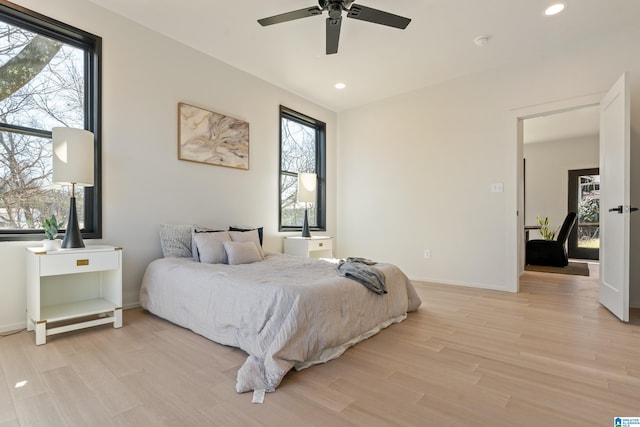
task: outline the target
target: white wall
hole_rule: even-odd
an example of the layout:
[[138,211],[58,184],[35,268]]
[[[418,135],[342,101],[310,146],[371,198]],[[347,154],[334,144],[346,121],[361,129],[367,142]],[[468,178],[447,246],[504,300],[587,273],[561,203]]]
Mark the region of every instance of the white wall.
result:
[[[552,227],[556,228],[561,226],[567,214],[568,194],[568,170],[599,168],[599,135],[594,136],[537,143],[524,144],[524,157],[526,161],[526,190],[525,221],[527,225],[536,225],[538,216],[543,217],[548,216]],[[539,231],[530,231],[530,238],[540,238]]]
[[[398,264],[413,279],[514,291],[517,285],[517,252],[518,166],[522,157],[516,142],[516,109],[604,92],[626,70],[631,72],[632,96],[632,144],[640,142],[640,28],[585,41],[583,46],[554,58],[532,58],[531,63],[505,67],[464,77],[339,114],[340,130],[335,114],[81,0],[18,0],[21,5],[102,36],[104,44],[103,116],[104,242],[124,247],[124,304],[135,304],[139,285],[146,263],[160,255],[157,226],[164,222],[224,225],[234,222],[265,225],[267,250],[279,250],[282,244],[277,228],[278,104],[283,104],[328,123],[328,233],[337,237],[337,256],[362,256]],[[251,125],[251,171],[243,171],[177,161],[177,103],[181,100],[248,121]],[[0,243],[1,282],[0,287],[0,330],[24,326],[24,243]],[[632,257],[640,252],[640,213],[632,217]],[[640,205],[640,168],[633,167],[633,204]],[[490,193],[491,183],[504,183],[504,193]],[[634,263],[632,273],[634,284],[640,279],[640,263]],[[631,157],[640,166],[640,150],[634,149]],[[432,258],[425,261],[422,250],[431,248]]]
[[[632,90],[632,145],[640,144],[640,28],[585,40],[583,45],[556,57],[532,58],[530,63],[509,66],[467,76],[348,111],[340,114],[338,161],[339,181],[338,231],[340,256],[360,256],[397,263],[414,279],[508,290],[517,290],[518,238],[518,166],[521,161],[517,143],[518,111],[528,107],[604,93],[624,71],[630,71]],[[640,215],[635,215],[632,241],[640,242]],[[490,193],[491,183],[504,183],[504,193]],[[640,276],[636,262],[631,277],[637,283]],[[431,249],[431,260],[423,259],[424,248]],[[636,171],[633,181],[637,190],[640,186],[640,177]],[[640,191],[636,190],[636,206]]]
[[[336,235],[336,114],[140,26],[88,2],[80,0],[19,0],[20,5],[103,37],[103,240],[90,242],[118,245],[124,247],[124,307],[137,303],[139,286],[146,264],[161,255],[157,227],[162,223],[193,223],[216,226],[236,224],[261,225],[265,227],[265,250],[281,252],[282,236],[277,230],[278,195],[279,105],[285,105],[327,123],[327,234]],[[177,161],[177,104],[182,101],[250,122],[250,171]],[[1,281],[0,290],[0,331],[24,327],[26,314],[24,247],[35,244],[4,242],[0,244]]]

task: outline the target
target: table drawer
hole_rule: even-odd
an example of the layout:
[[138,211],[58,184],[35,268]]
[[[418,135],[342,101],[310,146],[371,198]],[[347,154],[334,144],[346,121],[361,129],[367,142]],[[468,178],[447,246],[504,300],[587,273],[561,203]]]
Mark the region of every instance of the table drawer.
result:
[[119,268],[119,254],[115,251],[105,251],[105,252],[57,254],[40,255],[40,275],[45,276],[91,272],[109,270],[115,270]]
[[308,250],[310,251],[327,250],[332,250],[332,240],[330,239],[314,239],[312,240],[308,240]]

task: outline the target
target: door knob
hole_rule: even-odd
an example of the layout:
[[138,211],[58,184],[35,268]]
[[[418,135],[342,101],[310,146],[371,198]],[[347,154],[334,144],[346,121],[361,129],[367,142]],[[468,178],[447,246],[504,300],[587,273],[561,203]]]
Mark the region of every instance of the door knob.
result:
[[617,212],[620,214],[622,214],[624,212],[634,212],[638,210],[638,208],[627,206],[626,209],[621,205],[617,206],[619,207],[609,209],[609,212]]

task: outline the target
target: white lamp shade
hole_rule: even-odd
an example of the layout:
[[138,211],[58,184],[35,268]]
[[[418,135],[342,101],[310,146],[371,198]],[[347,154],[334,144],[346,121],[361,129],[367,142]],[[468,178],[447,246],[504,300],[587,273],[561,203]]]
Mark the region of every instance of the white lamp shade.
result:
[[302,202],[311,203],[316,202],[316,195],[317,177],[315,173],[298,173],[298,187],[297,198],[298,202]]
[[53,155],[53,167],[52,182],[57,183],[71,183],[83,186],[94,186],[94,137],[93,133],[86,130],[66,127],[57,127],[52,129]]

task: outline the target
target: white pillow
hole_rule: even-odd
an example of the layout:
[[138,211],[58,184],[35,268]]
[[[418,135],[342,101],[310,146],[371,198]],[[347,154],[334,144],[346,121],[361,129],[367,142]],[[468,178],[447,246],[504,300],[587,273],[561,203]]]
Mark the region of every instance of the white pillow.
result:
[[262,257],[258,251],[258,247],[252,242],[241,242],[225,241],[223,243],[227,256],[229,265],[235,265],[251,263],[262,261]]
[[224,229],[214,229],[207,227],[203,226],[197,225],[193,225],[192,230],[191,242],[193,259],[197,262],[200,262],[200,257],[196,245],[194,237],[197,233],[205,233],[216,232],[227,231]]
[[232,241],[237,242],[252,242],[255,244],[261,259],[264,259],[264,253],[262,248],[260,242],[258,231],[256,229],[248,231],[230,231],[228,232],[230,236]]
[[218,264],[227,264],[227,254],[223,243],[231,240],[229,234],[225,230],[220,232],[193,233],[193,238],[196,249],[199,256],[199,261],[203,263]]

